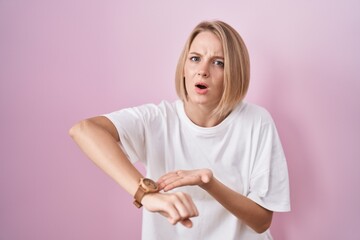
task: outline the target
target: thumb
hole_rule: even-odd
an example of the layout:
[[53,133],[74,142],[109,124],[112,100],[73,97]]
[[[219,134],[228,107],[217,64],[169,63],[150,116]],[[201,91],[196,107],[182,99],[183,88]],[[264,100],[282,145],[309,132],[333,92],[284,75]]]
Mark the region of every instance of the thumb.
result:
[[205,174],[201,176],[201,181],[204,183],[208,183],[210,180],[209,176]]

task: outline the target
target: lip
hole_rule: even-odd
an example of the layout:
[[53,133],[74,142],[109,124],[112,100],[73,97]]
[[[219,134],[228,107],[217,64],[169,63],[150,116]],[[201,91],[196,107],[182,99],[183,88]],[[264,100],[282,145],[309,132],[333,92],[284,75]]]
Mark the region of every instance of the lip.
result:
[[[198,82],[196,83],[195,84],[195,91],[199,94],[203,95],[207,93],[208,91],[208,85],[204,82]],[[196,86],[198,85],[202,85],[206,87],[207,88],[202,89]]]

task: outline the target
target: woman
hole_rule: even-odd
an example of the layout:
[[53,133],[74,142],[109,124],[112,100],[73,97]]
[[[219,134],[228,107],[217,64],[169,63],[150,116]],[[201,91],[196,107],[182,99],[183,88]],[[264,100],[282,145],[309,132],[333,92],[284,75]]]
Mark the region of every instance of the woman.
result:
[[[249,85],[249,59],[246,47],[238,33],[229,25],[221,21],[201,22],[190,34],[179,60],[176,72],[176,89],[180,99],[172,103],[164,101],[158,105],[148,104],[115,112],[81,121],[70,130],[70,134],[87,156],[109,175],[134,198],[135,205],[146,209],[143,213],[143,239],[272,239],[269,230],[272,219],[273,211],[290,211],[288,174],[286,162],[280,141],[275,126],[269,113],[262,108],[243,101]],[[139,160],[145,165],[147,174],[146,180],[132,164]]]

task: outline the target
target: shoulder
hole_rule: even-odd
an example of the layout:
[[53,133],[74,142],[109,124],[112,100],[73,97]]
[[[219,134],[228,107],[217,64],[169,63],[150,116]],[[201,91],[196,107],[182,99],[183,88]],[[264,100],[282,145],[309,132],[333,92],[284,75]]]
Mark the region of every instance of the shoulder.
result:
[[166,115],[172,114],[176,112],[176,103],[178,102],[171,102],[163,100],[159,104],[155,104],[151,103],[152,104],[146,104],[136,107],[136,109],[144,113],[145,114],[150,114],[168,116]]
[[153,103],[148,103],[132,107],[125,108],[120,110],[121,111],[123,111],[131,113],[135,113],[143,115],[152,115],[165,114],[168,112],[172,112],[175,110],[176,106],[176,102],[172,102],[166,101],[164,100],[157,104]]
[[268,123],[273,123],[273,120],[271,115],[269,111],[265,108],[256,104],[247,102],[242,102],[240,107],[237,108],[239,113],[239,116],[245,120],[248,120],[253,122]]
[[172,102],[166,101],[164,100],[157,104],[151,103],[149,103],[141,105],[134,107],[124,109],[124,111],[126,111],[128,115],[131,115],[136,116],[146,122],[160,121],[164,121],[166,119],[170,117],[170,118],[177,115],[176,110],[177,112],[176,103],[177,102]]
[[164,118],[175,113],[176,111],[176,102],[163,101],[158,104],[148,103],[136,106],[123,108],[122,109],[105,114],[102,115],[106,117],[113,120],[121,120],[136,121],[140,120],[147,121],[160,120],[158,119]]

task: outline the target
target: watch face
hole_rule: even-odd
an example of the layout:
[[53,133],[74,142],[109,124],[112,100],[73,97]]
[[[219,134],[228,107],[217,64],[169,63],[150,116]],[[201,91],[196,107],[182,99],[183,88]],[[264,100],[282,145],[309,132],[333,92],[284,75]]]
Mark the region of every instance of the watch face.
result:
[[144,185],[151,189],[152,190],[157,190],[158,188],[157,184],[152,180],[150,179],[144,178],[143,181]]

